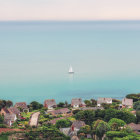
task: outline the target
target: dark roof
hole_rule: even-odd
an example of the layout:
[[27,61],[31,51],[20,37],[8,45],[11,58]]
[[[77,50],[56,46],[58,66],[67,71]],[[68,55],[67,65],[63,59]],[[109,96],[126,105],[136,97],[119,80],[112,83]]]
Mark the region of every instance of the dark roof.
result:
[[10,113],[8,109],[6,108],[2,108],[5,113]]
[[21,114],[20,113],[20,111],[15,107],[10,107],[9,110],[13,113],[17,115]]
[[80,98],[74,98],[76,99],[72,99],[71,104],[71,106],[77,105],[81,105],[82,103],[82,99]]
[[60,114],[64,114],[69,112],[71,111],[67,108],[61,108],[63,109],[54,110],[49,112],[49,113]]
[[23,109],[27,109],[28,107],[27,108],[26,102],[19,102],[15,104],[15,107],[21,107]]
[[84,126],[86,125],[84,121],[79,121],[77,120],[73,122],[72,125],[73,127],[79,129]]
[[124,98],[122,101],[122,104],[128,106],[132,106],[133,104],[133,99]]
[[45,104],[48,106],[56,106],[56,103],[54,99],[48,99],[44,101],[44,105]]

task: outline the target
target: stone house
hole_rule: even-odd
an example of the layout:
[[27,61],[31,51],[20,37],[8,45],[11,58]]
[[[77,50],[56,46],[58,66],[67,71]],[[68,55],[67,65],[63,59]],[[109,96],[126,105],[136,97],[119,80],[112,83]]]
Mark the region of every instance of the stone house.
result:
[[133,99],[124,98],[122,101],[122,108],[133,108]]
[[20,102],[16,103],[14,107],[20,109],[18,110],[22,110],[24,112],[25,111],[29,112],[29,108],[27,106],[26,102]]
[[54,99],[47,99],[49,100],[45,100],[44,103],[44,107],[49,108],[47,109],[52,109],[57,107],[57,105]]
[[98,98],[97,102],[97,106],[100,107],[102,103],[111,104],[112,104],[112,98]]
[[83,103],[81,98],[74,98],[76,99],[72,99],[71,104],[71,105],[73,108],[86,107],[86,105],[84,102]]

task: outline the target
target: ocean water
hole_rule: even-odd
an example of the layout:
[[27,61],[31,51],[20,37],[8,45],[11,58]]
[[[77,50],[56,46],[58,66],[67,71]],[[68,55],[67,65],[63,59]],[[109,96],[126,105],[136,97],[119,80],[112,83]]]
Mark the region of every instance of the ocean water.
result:
[[[88,99],[102,97],[109,97],[121,99],[127,94],[140,92],[140,21],[79,21],[77,22],[73,21],[69,22],[61,21],[9,21],[5,22],[0,22],[0,99],[12,100],[14,102],[26,101],[28,103],[34,100],[43,103],[45,99],[55,98],[57,102],[66,100],[70,102],[71,98],[77,98]],[[75,72],[73,75],[68,74],[68,69],[71,64]]]

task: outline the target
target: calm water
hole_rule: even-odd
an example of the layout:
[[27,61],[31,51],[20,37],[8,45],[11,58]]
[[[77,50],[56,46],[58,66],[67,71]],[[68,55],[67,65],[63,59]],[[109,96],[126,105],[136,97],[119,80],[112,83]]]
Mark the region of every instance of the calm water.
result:
[[[9,99],[15,102],[22,101],[30,102],[34,100],[41,102],[48,98],[55,98],[57,102],[66,100],[70,101],[72,98],[79,97],[86,99],[101,97],[107,97],[122,98],[127,94],[140,92],[140,21],[103,21],[81,22],[59,22],[36,21],[32,22],[0,22],[0,99]],[[74,76],[68,74],[69,65],[72,65],[75,72]]]

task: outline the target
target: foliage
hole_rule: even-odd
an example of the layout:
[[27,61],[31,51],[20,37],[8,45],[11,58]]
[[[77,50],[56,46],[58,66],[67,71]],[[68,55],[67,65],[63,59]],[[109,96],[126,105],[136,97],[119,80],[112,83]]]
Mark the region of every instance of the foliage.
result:
[[124,137],[128,135],[127,133],[119,131],[108,131],[106,134],[106,136],[110,138],[119,137]]
[[29,106],[30,110],[37,110],[42,108],[44,106],[38,102],[34,101],[32,102],[31,102]]
[[72,113],[75,114],[79,112],[80,110],[78,108],[77,110],[73,110]]
[[108,122],[109,120],[113,118],[117,118],[123,120],[127,123],[135,122],[134,123],[136,122],[136,117],[132,114],[131,113],[119,110],[112,109],[108,109],[105,111],[105,115],[104,120]]
[[100,138],[102,138],[105,133],[110,130],[110,126],[108,125],[109,124],[101,120],[97,120],[93,125],[93,129],[95,134]]
[[70,121],[65,119],[60,119],[62,120],[57,120],[56,122],[56,126],[57,128],[61,128],[70,127],[71,126],[71,122]]
[[13,104],[13,102],[9,100],[8,101],[4,100],[0,100],[0,110],[5,107],[11,107]]
[[120,130],[120,127],[124,127],[126,124],[124,121],[116,118],[112,118],[108,123],[110,125],[111,129],[111,130],[115,130],[116,131]]
[[95,117],[95,112],[91,110],[86,110],[84,111],[79,111],[79,112],[75,114],[75,118],[78,120],[84,121],[85,123],[89,125],[94,121]]
[[135,102],[133,108],[136,110],[140,110],[140,101],[136,101],[138,102]]
[[138,102],[136,101],[140,100],[140,93],[136,94],[130,94],[126,95],[126,98],[133,99],[134,102]]
[[116,99],[112,99],[112,103],[116,103],[119,104],[121,103],[121,101]]
[[56,106],[60,107],[64,107],[65,105],[65,103],[61,102]]
[[137,122],[140,122],[140,110],[138,111],[136,111]]
[[91,132],[91,127],[88,125],[84,125],[86,126],[81,127],[79,131],[77,132],[79,133],[90,134]]
[[4,118],[1,114],[0,116],[0,123],[1,125],[4,121]]
[[0,124],[0,128],[6,128],[8,127],[4,124]]

